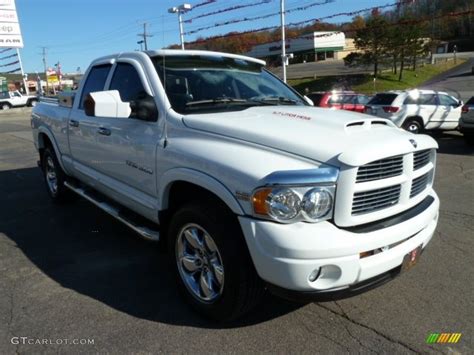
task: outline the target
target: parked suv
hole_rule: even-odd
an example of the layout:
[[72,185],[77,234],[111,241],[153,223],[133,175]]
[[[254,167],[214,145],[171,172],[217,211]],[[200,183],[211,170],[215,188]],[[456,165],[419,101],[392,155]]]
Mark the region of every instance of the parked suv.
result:
[[467,144],[474,145],[474,97],[473,95],[462,108],[462,113],[459,126],[460,130],[463,134]]
[[366,95],[360,94],[350,91],[333,91],[331,92],[316,92],[306,95],[314,102],[314,106],[330,108],[339,109],[358,112],[363,113],[366,105],[369,101],[370,97]]
[[7,110],[13,107],[17,107],[28,106],[34,107],[38,101],[38,98],[35,96],[27,96],[23,95],[18,91],[13,91],[11,92],[0,92],[0,108],[3,110]]
[[461,110],[462,102],[444,92],[439,92],[431,90],[415,90],[405,91],[391,91],[377,94],[367,104],[365,112],[372,115],[389,119],[399,127],[403,128],[413,133],[418,133],[423,130],[439,129],[440,130],[453,130],[458,127]]

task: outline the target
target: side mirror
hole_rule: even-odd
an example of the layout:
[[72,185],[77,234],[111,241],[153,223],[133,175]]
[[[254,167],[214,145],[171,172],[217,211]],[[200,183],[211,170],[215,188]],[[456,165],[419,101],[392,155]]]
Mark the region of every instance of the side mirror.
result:
[[305,100],[309,105],[314,106],[314,103],[309,97],[305,96],[304,97]]
[[135,118],[140,120],[152,122],[156,122],[158,118],[158,111],[155,102],[154,97],[147,95],[144,97],[130,102],[130,106],[132,111],[131,118]]
[[119,92],[116,90],[112,90],[110,91],[93,92],[88,94],[84,102],[85,115],[95,117],[120,118],[128,118],[132,112],[131,108],[129,103],[122,102]]

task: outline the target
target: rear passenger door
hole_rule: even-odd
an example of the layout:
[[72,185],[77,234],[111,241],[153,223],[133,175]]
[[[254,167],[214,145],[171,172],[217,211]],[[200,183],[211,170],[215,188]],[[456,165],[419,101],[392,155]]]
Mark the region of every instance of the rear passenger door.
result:
[[97,156],[96,136],[98,128],[97,117],[91,117],[86,115],[84,109],[84,100],[90,92],[103,91],[113,64],[107,64],[93,65],[86,75],[86,80],[81,91],[80,96],[75,99],[74,106],[69,119],[68,126],[68,137],[70,150],[75,170],[93,179],[95,178],[95,171],[100,167],[101,163]]
[[458,101],[450,96],[443,94],[438,94],[439,106],[442,113],[440,125],[440,128],[447,129],[455,129],[458,125],[461,114],[462,108]]
[[423,118],[425,125],[429,122],[431,122],[439,119],[441,115],[437,103],[437,97],[434,93],[432,94],[420,94],[420,96],[415,102],[419,105],[415,108],[416,112],[410,112],[411,115],[415,114],[415,113]]

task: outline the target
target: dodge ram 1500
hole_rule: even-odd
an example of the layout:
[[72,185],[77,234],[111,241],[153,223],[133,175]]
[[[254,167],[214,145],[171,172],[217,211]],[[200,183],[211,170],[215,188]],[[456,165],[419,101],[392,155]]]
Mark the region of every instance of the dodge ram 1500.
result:
[[57,203],[69,200],[71,195],[79,194],[127,225],[147,240],[165,241],[178,285],[184,296],[197,311],[211,318],[225,320],[237,318],[256,305],[266,290],[291,299],[314,299],[352,295],[381,284],[413,266],[433,235],[438,219],[439,200],[433,189],[437,144],[431,137],[402,131],[388,120],[351,112],[333,111],[312,107],[307,100],[264,68],[265,62],[244,56],[204,51],[161,50],[113,55],[95,60],[88,69],[77,93],[61,96],[58,103],[41,102],[33,109],[31,125],[48,193]]

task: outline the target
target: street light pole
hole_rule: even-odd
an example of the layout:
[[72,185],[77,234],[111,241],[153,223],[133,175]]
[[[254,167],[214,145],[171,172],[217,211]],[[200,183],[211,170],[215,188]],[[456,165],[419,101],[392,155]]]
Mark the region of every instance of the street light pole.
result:
[[280,2],[281,22],[281,33],[282,49],[281,56],[282,60],[283,80],[286,84],[287,78],[286,67],[288,59],[286,53],[286,46],[285,25],[285,0],[281,0]]
[[184,50],[185,48],[184,39],[184,35],[183,22],[182,15],[192,9],[192,5],[190,4],[183,4],[177,7],[173,7],[169,9],[168,10],[169,13],[177,13],[178,15],[179,25],[180,37],[181,49]]
[[184,40],[184,32],[183,28],[182,13],[180,10],[178,13],[179,24],[180,36],[181,49],[183,50],[185,49]]

